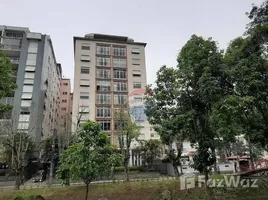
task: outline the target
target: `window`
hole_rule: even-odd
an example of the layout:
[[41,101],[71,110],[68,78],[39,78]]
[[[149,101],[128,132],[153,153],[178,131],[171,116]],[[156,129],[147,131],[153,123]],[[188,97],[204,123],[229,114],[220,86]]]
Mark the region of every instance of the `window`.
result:
[[97,66],[101,66],[110,67],[110,58],[104,57],[97,57]]
[[140,63],[140,59],[138,58],[132,58],[132,65],[138,65],[139,67]]
[[111,85],[110,81],[97,81],[96,88],[97,91],[110,91]]
[[80,92],[80,99],[89,99],[89,92]]
[[68,83],[63,83],[64,86],[68,86]]
[[140,89],[141,87],[141,82],[134,82],[133,84],[133,88]]
[[32,92],[23,92],[22,95],[21,99],[32,99]]
[[25,71],[34,72],[35,70],[35,66],[26,66]]
[[118,58],[113,58],[113,67],[124,68],[126,67],[126,59]]
[[96,109],[97,116],[95,117],[107,118],[111,117],[111,108],[103,107],[100,108],[100,107]]
[[81,49],[84,50],[90,50],[90,46],[85,44],[82,44]]
[[82,66],[80,70],[81,74],[89,74],[90,72],[90,71],[89,67],[84,67]]
[[132,54],[140,54],[140,52],[139,48],[132,48],[132,52],[131,50]]
[[27,130],[29,127],[29,123],[25,122],[20,122],[18,125],[18,129],[21,130]]
[[68,93],[67,92],[63,92],[63,95],[67,95]]
[[79,109],[79,113],[89,113],[89,106],[80,106]]
[[21,107],[31,107],[31,100],[21,100]]
[[33,85],[24,85],[23,88],[23,92],[26,92],[31,93],[33,90]]
[[114,72],[114,78],[117,79],[126,79],[126,70],[119,70],[115,69]]
[[110,46],[97,46],[97,54],[102,55],[110,55]]
[[125,128],[123,127],[127,125],[128,124],[124,121],[115,121],[114,125],[114,129],[117,130],[121,130],[119,129]]
[[6,33],[6,37],[13,38],[22,38],[23,37],[23,33],[14,33],[10,32],[12,33]]
[[80,60],[84,62],[90,62],[90,56],[88,55],[81,55],[81,56]]
[[133,106],[130,110],[131,115],[134,117],[135,121],[140,122],[144,122],[146,120],[146,116],[144,110],[145,112],[145,107],[143,106]]
[[118,82],[114,82],[114,91],[123,92],[127,91],[127,83]]
[[34,79],[35,73],[33,72],[26,72],[25,74],[25,78],[28,79]]
[[29,85],[33,85],[34,83],[34,79],[26,79],[25,77],[24,81],[24,85],[29,84]]
[[126,56],[126,48],[124,47],[113,47],[113,55],[116,56]]
[[35,53],[28,53],[26,65],[36,65],[37,54]]
[[153,131],[153,127],[150,127],[150,131]]
[[89,87],[90,85],[89,79],[80,79],[80,87]]
[[62,111],[66,111],[68,109],[66,107],[62,107],[61,110]]
[[28,52],[31,53],[37,53],[38,47],[38,42],[30,41],[29,43]]
[[111,130],[111,121],[109,120],[97,120],[101,125],[101,127],[103,131],[107,131]]
[[114,104],[125,104],[126,102],[126,100],[127,96],[123,94],[115,94],[114,97]]
[[97,104],[110,104],[111,102],[111,95],[109,94],[97,94]]
[[111,74],[110,71],[111,70],[101,69],[97,69],[97,78],[110,79],[111,76],[109,75]]
[[68,100],[64,99],[63,98],[62,103],[67,103],[67,101]]
[[133,70],[132,75],[133,73],[133,77],[141,77],[141,71],[139,70]]
[[150,137],[154,137],[154,133],[150,133]]

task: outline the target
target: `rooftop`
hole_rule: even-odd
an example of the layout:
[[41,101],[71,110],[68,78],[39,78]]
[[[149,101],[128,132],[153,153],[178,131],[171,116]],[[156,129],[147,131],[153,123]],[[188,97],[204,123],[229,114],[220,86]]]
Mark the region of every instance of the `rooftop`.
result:
[[30,32],[30,29],[27,27],[20,27],[12,26],[0,25],[0,30],[4,29],[7,30],[17,31]]

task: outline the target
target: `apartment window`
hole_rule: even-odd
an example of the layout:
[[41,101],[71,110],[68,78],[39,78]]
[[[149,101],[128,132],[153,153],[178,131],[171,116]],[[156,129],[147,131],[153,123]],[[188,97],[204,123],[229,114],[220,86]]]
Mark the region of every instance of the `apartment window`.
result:
[[35,70],[35,66],[26,66],[25,71],[34,72]]
[[153,131],[153,127],[150,127],[150,131]]
[[126,67],[126,59],[118,58],[113,58],[113,67],[124,68]]
[[141,77],[141,71],[139,70],[133,70],[132,75],[133,73],[133,77]]
[[114,71],[114,78],[117,79],[126,79],[126,72],[127,74],[126,70],[122,70],[114,69],[113,73]]
[[26,84],[30,85],[33,85],[34,83],[34,79],[26,79],[25,77],[24,81],[24,85],[28,85]]
[[139,67],[140,63],[140,59],[138,58],[132,58],[132,65],[138,65]]
[[68,86],[68,83],[63,83],[64,86]]
[[110,79],[110,73],[111,75],[110,70],[102,69],[97,69],[97,78]]
[[18,129],[21,130],[27,130],[29,127],[29,123],[25,122],[20,122],[18,125]]
[[141,87],[141,82],[134,82],[133,84],[133,88],[138,89],[142,88]]
[[25,74],[25,78],[28,79],[34,79],[35,73],[33,72],[26,72]]
[[81,49],[84,50],[90,50],[90,46],[88,45],[83,45],[82,43]]
[[14,33],[10,32],[12,33],[6,33],[6,37],[13,38],[22,38],[23,37],[23,33]]
[[68,100],[64,99],[63,98],[62,103],[67,103],[67,101]]
[[139,48],[132,48],[132,52],[131,50],[132,54],[140,54],[140,52]]
[[33,85],[24,85],[23,88],[23,92],[30,93],[33,91]]
[[97,108],[96,109],[97,117],[103,118],[107,118],[111,117],[111,108],[103,107],[99,108],[101,107]]
[[67,95],[68,93],[67,92],[63,92],[63,95]]
[[111,85],[110,81],[97,81],[97,83],[96,90],[99,91],[110,91]]
[[62,107],[61,110],[62,111],[66,111],[68,109],[66,107]]
[[21,107],[31,107],[31,100],[21,100]]
[[31,53],[37,53],[38,49],[38,42],[30,41],[29,43],[28,52]]
[[90,56],[88,55],[81,55],[81,56],[80,60],[84,62],[90,62]]
[[150,133],[150,137],[154,137],[154,133]]
[[126,56],[126,48],[124,47],[113,47],[113,55],[116,56]]
[[89,113],[89,106],[80,106],[79,109],[79,113]]
[[36,65],[37,54],[35,53],[28,53],[28,55],[26,65]]
[[97,120],[101,125],[101,127],[103,131],[107,131],[111,130],[111,121],[109,120]]
[[80,92],[80,99],[89,99],[89,92]]
[[127,91],[127,83],[118,82],[114,82],[114,91],[123,92]]
[[90,71],[89,67],[84,67],[82,66],[80,70],[81,74],[89,74],[90,72]]
[[97,46],[97,54],[102,55],[110,55],[110,46]]
[[114,104],[125,104],[126,102],[126,100],[127,96],[123,94],[115,94],[114,97]]
[[97,66],[111,67],[110,66],[110,58],[104,57],[97,57]]
[[109,94],[97,94],[97,104],[110,104],[111,102],[111,95]]
[[114,128],[115,130],[119,130],[125,127],[127,124],[125,121],[115,121],[114,126]]
[[89,79],[80,79],[80,87],[89,87],[90,86],[90,82]]

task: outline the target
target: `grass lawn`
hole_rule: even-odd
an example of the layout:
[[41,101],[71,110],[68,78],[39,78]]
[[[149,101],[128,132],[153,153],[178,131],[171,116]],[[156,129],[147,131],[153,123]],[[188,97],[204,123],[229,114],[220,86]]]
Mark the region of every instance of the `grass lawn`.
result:
[[[89,196],[88,200],[158,200],[205,200],[206,198],[204,188],[196,188],[189,190],[180,190],[180,188],[178,180],[171,180],[173,181],[151,182],[125,183],[119,184],[95,185],[90,186]],[[25,200],[30,200],[32,195],[40,195],[44,196],[48,200],[83,200],[85,193],[85,187],[67,187],[63,188],[41,189],[14,191],[0,191],[0,200],[11,200],[17,196],[21,196],[25,197]],[[265,187],[261,186],[258,188],[215,188],[214,191],[217,200],[224,200],[228,199],[233,200],[268,200],[268,191]],[[171,198],[162,198],[165,196]]]

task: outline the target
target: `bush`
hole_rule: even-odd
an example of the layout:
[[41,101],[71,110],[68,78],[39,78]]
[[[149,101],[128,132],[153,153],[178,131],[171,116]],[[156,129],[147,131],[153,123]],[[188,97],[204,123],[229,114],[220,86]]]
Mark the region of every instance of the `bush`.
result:
[[[132,166],[128,167],[129,169],[129,171],[134,171],[143,172],[147,170],[142,166]],[[114,172],[124,172],[124,167],[120,166],[122,167],[115,167]]]

